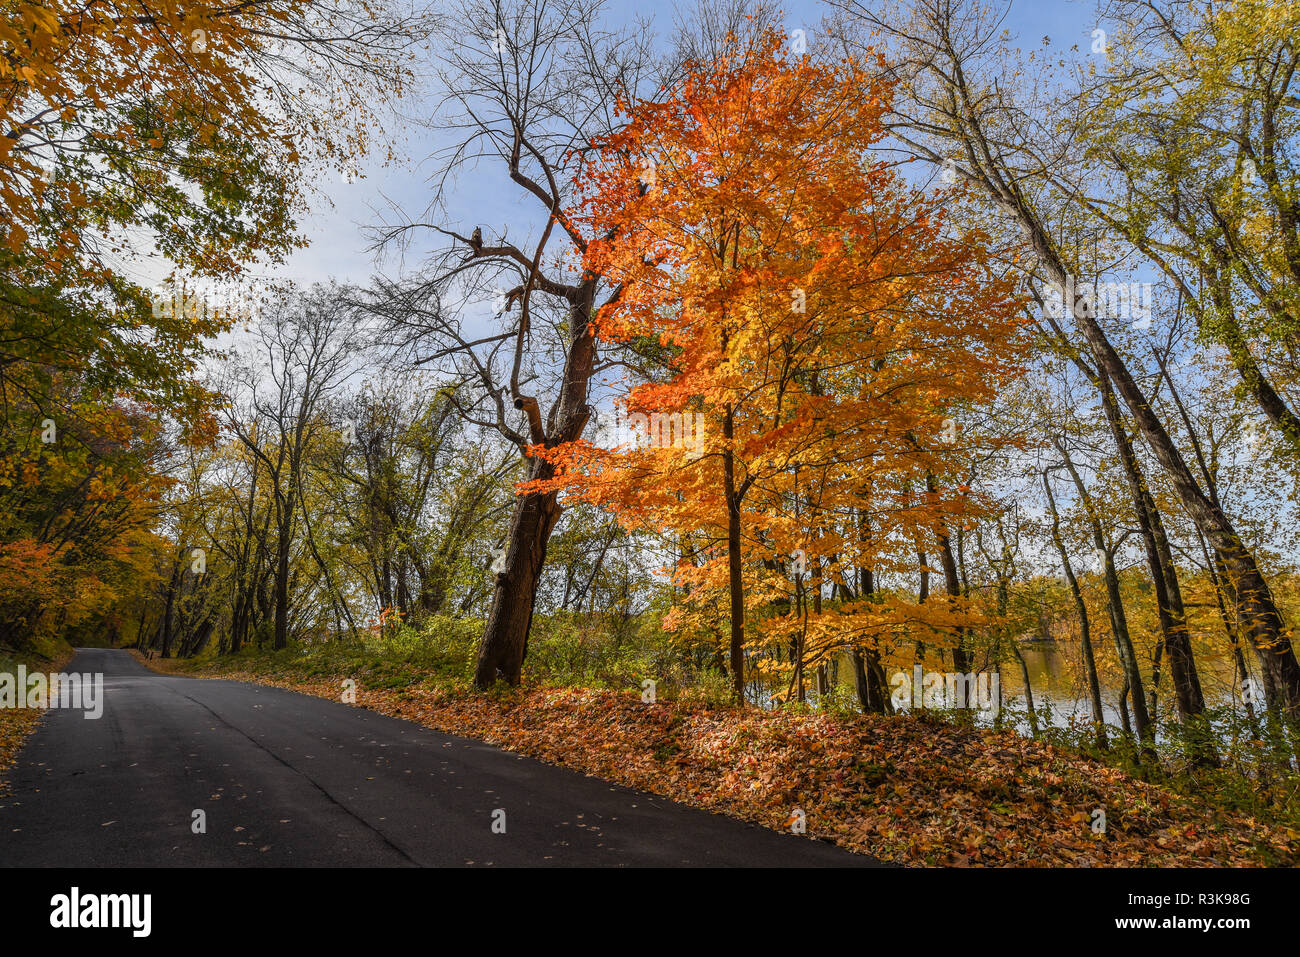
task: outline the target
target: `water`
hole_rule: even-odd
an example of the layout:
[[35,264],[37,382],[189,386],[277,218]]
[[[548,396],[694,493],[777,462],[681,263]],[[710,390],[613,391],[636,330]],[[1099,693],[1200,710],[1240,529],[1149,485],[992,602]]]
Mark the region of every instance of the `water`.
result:
[[[1061,727],[1079,722],[1088,723],[1092,717],[1081,645],[1078,641],[1059,640],[1026,642],[1018,646],[1027,668],[1039,721]],[[1197,668],[1207,705],[1213,707],[1241,704],[1231,659],[1225,655],[1197,654]],[[1097,657],[1104,718],[1107,724],[1117,727],[1123,726],[1117,700],[1123,681],[1112,649],[1099,647],[1094,641],[1094,653]],[[1019,665],[1013,658],[1001,664],[1002,707],[1025,711],[1024,683]],[[1163,663],[1158,698],[1159,719],[1167,718],[1175,706],[1167,659]],[[845,654],[839,661],[837,682],[840,689],[852,691],[854,686],[851,660]],[[811,669],[805,677],[810,704],[816,706],[816,669]],[[1150,703],[1150,655],[1148,651],[1141,663],[1148,684],[1143,688]],[[932,660],[926,664],[927,671],[943,671],[949,669]],[[760,703],[770,703],[772,689],[759,690]],[[892,680],[895,671],[887,669],[887,678]],[[1029,730],[1027,722],[1021,722],[1025,733]],[[1138,648],[1139,657],[1145,650]]]

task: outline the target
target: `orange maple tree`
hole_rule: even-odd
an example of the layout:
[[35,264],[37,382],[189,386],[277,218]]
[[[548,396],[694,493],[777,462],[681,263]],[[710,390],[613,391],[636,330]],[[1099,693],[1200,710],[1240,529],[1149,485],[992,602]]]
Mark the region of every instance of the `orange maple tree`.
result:
[[786,54],[781,35],[768,31],[710,65],[696,65],[662,101],[631,104],[627,128],[599,145],[587,175],[585,210],[594,236],[587,263],[618,285],[618,293],[596,318],[602,340],[652,358],[654,373],[630,387],[624,409],[651,427],[610,449],[585,440],[534,451],[557,464],[558,477],[547,484],[613,511],[631,529],[669,534],[682,550],[671,575],[686,595],[665,622],[669,628],[708,630],[710,623],[729,617],[730,672],[736,696],[743,701],[748,617],[758,619],[757,638],[792,648],[797,667],[853,643],[872,643],[901,626],[954,635],[968,614],[956,599],[924,605],[867,593],[862,574],[902,569],[899,555],[980,507],[957,483],[934,480],[952,474],[987,437],[957,427],[963,409],[988,401],[1015,371],[1020,308],[1012,284],[984,250],[986,236],[953,230],[942,211],[949,196],[917,191],[873,155],[891,92],[874,56],[828,64]]

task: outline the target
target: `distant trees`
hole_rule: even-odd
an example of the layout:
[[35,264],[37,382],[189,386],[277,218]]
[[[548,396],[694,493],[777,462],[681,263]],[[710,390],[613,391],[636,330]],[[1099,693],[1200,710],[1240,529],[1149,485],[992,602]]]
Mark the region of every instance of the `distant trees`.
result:
[[161,575],[150,642],[165,654],[195,652],[215,635],[221,651],[237,652],[250,640],[282,649],[291,640],[355,636],[362,627],[480,609],[490,552],[509,501],[508,480],[517,461],[497,444],[476,441],[454,414],[450,395],[409,374],[358,383],[366,355],[352,299],[339,288],[318,287],[292,293],[266,311],[253,339],[238,349],[217,381],[226,397],[215,447],[191,452],[179,471],[171,502],[169,532],[179,548]]
[[[1282,613],[1263,572],[1259,547],[1249,541],[1222,502],[1197,429],[1185,416],[1168,366],[1175,350],[1188,347],[1181,334],[1194,289],[1201,308],[1213,309],[1216,284],[1209,272],[1195,280],[1174,263],[1190,253],[1217,274],[1209,247],[1231,243],[1231,228],[1217,240],[1196,226],[1188,239],[1180,215],[1212,220],[1216,191],[1198,188],[1197,177],[1231,170],[1220,161],[1187,163],[1153,149],[1142,135],[1170,137],[1170,148],[1227,149],[1243,135],[1242,149],[1270,149],[1250,129],[1270,114],[1245,104],[1221,139],[1193,134],[1188,121],[1217,81],[1234,90],[1244,83],[1248,104],[1260,95],[1258,61],[1231,38],[1246,31],[1247,6],[1199,13],[1184,5],[1120,4],[1094,43],[1096,73],[1050,88],[1064,61],[1047,50],[1021,53],[995,39],[999,28],[995,12],[973,3],[919,2],[875,7],[848,0],[840,4],[846,41],[881,44],[903,91],[886,122],[904,150],[967,184],[980,201],[968,212],[998,234],[1025,273],[1046,345],[1081,366],[1106,414],[1155,583],[1161,583],[1161,639],[1182,720],[1195,726],[1204,707],[1189,637],[1179,617],[1177,569],[1149,483],[1155,471],[1214,556],[1240,627],[1257,657],[1273,713],[1300,714],[1300,669]],[[1115,276],[1155,269],[1170,282],[1171,303],[1161,311],[1160,334],[1139,335],[1153,321],[1098,308]],[[1143,467],[1131,453],[1131,437],[1139,437],[1155,462]],[[1176,164],[1160,172],[1135,159],[1140,154]],[[1264,47],[1286,57],[1269,26]],[[1207,45],[1221,34],[1227,57]]]
[[0,443],[0,485],[9,497],[0,542],[0,641],[21,642],[78,628],[128,636],[141,626],[141,607],[156,572],[168,581],[172,566],[158,509],[182,444],[200,447],[213,435],[212,394],[198,382],[214,338],[232,326],[229,314],[159,308],[139,279],[141,261],[161,254],[182,274],[231,282],[259,258],[277,259],[301,244],[294,224],[314,186],[308,169],[352,164],[367,147],[375,109],[401,91],[409,52],[427,18],[401,15],[382,4],[272,2],[248,4],[90,4],[20,0],[0,14]]
[[429,389],[421,379],[407,376],[391,379],[352,395],[338,410],[356,440],[342,443],[317,469],[326,518],[343,531],[340,542],[360,559],[351,570],[361,576],[378,607],[394,609],[404,620],[448,613],[463,614],[484,606],[493,546],[510,508],[509,481],[518,469],[517,456],[499,443],[475,441],[475,432],[464,427],[447,392]]

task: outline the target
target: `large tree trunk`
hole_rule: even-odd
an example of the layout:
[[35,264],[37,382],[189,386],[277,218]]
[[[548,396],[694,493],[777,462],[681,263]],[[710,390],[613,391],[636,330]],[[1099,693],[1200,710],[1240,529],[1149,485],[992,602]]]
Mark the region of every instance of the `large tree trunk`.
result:
[[255,513],[260,470],[255,461],[251,472],[247,508],[244,514],[243,538],[232,584],[232,615],[228,653],[237,654],[241,649],[247,633],[253,605],[253,582],[254,574],[251,567],[260,556],[260,551],[253,546],[256,533]]
[[[474,681],[476,689],[486,689],[499,679],[513,685],[520,683],[537,590],[545,560],[548,541],[561,513],[554,493],[528,492],[517,497],[512,516],[504,570],[496,576],[492,607],[480,646]],[[531,443],[553,447],[580,438],[592,413],[586,402],[595,362],[595,341],[590,323],[597,278],[586,273],[581,284],[570,289],[568,352],[559,394],[544,424],[537,399],[519,392],[518,373],[523,351],[516,352],[516,370],[511,385],[515,408],[524,412],[528,420]],[[554,467],[538,457],[529,457],[529,482],[553,478]],[[520,330],[521,347],[528,325],[524,322]]]
[[[1250,677],[1238,638],[1237,629],[1228,610],[1225,592],[1226,588],[1220,576],[1221,563],[1218,556],[1211,557],[1204,539],[1198,532],[1197,539],[1205,562],[1205,566],[1213,588],[1220,619],[1233,654],[1235,676],[1240,678],[1243,682]],[[1263,740],[1264,736],[1258,720],[1253,701],[1247,699],[1244,703],[1253,733],[1257,740]]]
[[[879,651],[874,648],[863,650],[856,647],[851,649],[851,658],[854,670],[856,691],[863,713],[894,714],[893,706],[889,691],[889,684],[880,662]],[[860,567],[858,571],[858,593],[860,598],[867,598],[874,594],[874,576],[870,568]],[[869,529],[865,512],[859,512],[859,527],[864,535]]]
[[[888,689],[888,682],[879,661],[879,650],[874,648],[866,650],[856,647],[850,651],[855,675],[855,685],[860,704],[864,713],[893,714],[893,708]],[[874,595],[874,577],[871,567],[858,567],[857,572],[858,596],[864,599]],[[869,541],[871,532],[868,510],[857,508],[858,533],[863,542]]]
[[[474,681],[476,689],[486,689],[499,679],[513,686],[520,684],[539,579],[544,566],[548,541],[561,513],[555,493],[534,493],[521,494],[516,500],[512,516],[504,570],[496,574],[493,601],[477,662]],[[549,479],[553,471],[551,465],[534,458],[529,480]]]

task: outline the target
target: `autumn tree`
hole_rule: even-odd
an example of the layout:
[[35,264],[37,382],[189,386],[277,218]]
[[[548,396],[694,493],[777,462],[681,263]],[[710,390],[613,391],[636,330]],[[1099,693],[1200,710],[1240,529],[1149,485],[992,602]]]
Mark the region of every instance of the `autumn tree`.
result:
[[[679,583],[701,593],[724,589],[730,622],[729,659],[734,693],[744,699],[747,613],[772,601],[771,571],[785,575],[795,554],[818,614],[824,587],[848,583],[851,568],[887,563],[899,540],[931,535],[938,516],[953,520],[971,503],[953,487],[925,486],[926,475],[947,475],[973,435],[956,442],[961,407],[986,400],[1013,373],[1018,306],[1008,281],[982,259],[979,234],[948,231],[939,197],[917,194],[869,154],[891,91],[872,57],[828,65],[788,54],[781,35],[765,30],[712,63],[698,65],[661,101],[630,104],[627,128],[603,140],[587,181],[592,242],[585,261],[620,285],[621,293],[595,319],[602,339],[632,348],[647,342],[662,349],[662,375],[632,385],[625,411],[643,416],[640,438],[609,450],[579,441],[535,450],[562,470],[560,479],[526,486],[537,490],[563,487],[612,510],[631,527],[705,533],[715,545],[674,569]],[[904,617],[945,616],[954,605],[933,605],[922,613],[870,602],[849,602],[815,619],[824,654],[848,637],[873,635]],[[873,533],[863,538],[845,519],[859,509],[869,515]]]
[[[979,190],[989,201],[984,221],[1020,236],[1029,283],[1041,302],[1054,299],[1062,303],[1058,322],[1050,310],[1043,314],[1063,352],[1079,355],[1095,369],[1097,390],[1112,389],[1194,525],[1222,561],[1237,610],[1258,659],[1273,709],[1295,714],[1300,707],[1300,671],[1289,634],[1256,553],[1217,498],[1207,473],[1178,443],[1179,422],[1164,413],[1141,378],[1116,329],[1114,310],[1104,310],[1080,278],[1094,273],[1097,251],[1129,238],[1098,214],[1115,179],[1098,168],[1086,145],[1096,136],[1079,91],[1037,82],[1064,64],[1049,53],[1024,54],[993,46],[1000,31],[1001,13],[978,2],[948,3],[930,0],[871,7],[853,0],[843,0],[847,43],[880,43],[888,47],[891,67],[907,95],[898,97],[885,123],[909,155],[925,159]],[[1173,616],[1165,637],[1181,714],[1194,720],[1199,716],[1198,683],[1186,633]],[[1156,528],[1150,523],[1151,553],[1162,563],[1152,578],[1170,581],[1173,575]],[[1141,501],[1140,481],[1132,486]]]
[[[302,244],[294,225],[314,187],[307,171],[330,165],[349,170],[371,142],[377,110],[401,91],[410,71],[404,57],[424,26],[425,17],[403,17],[379,5],[288,1],[235,5],[29,3],[10,4],[0,26],[0,201],[6,213],[0,229],[0,355],[6,389],[40,389],[27,375],[33,363],[77,370],[149,393],[151,401],[200,401],[192,389],[178,396],[203,354],[202,339],[229,327],[229,317],[177,315],[158,309],[121,263],[161,254],[179,271],[230,280],[259,258],[277,259]],[[31,292],[45,288],[77,308],[75,323]]]
[[259,325],[257,348],[237,365],[225,391],[232,396],[224,411],[225,425],[254,458],[264,477],[274,510],[274,648],[285,648],[288,641],[289,581],[296,526],[309,520],[302,510],[307,459],[321,432],[330,426],[326,413],[336,396],[358,369],[356,352],[359,346],[353,312],[335,290],[317,287],[281,301],[263,316]]
[[73,377],[53,376],[45,387],[60,409],[57,418],[41,407],[15,397],[7,409],[7,427],[0,439],[0,640],[12,648],[89,623],[97,623],[113,634],[131,631],[121,616],[124,605],[152,580],[154,554],[165,546],[154,532],[168,481],[162,472],[171,442],[154,409],[119,399]]
[[1090,209],[1140,250],[1175,288],[1203,338],[1222,347],[1244,395],[1280,433],[1293,455],[1300,451],[1300,418],[1285,393],[1296,377],[1295,348],[1300,341],[1300,186],[1294,156],[1300,135],[1300,105],[1294,43],[1300,24],[1300,4],[1247,1],[1218,6],[1117,4],[1109,12],[1103,69],[1084,92],[1088,156],[1123,189],[1089,196]]

